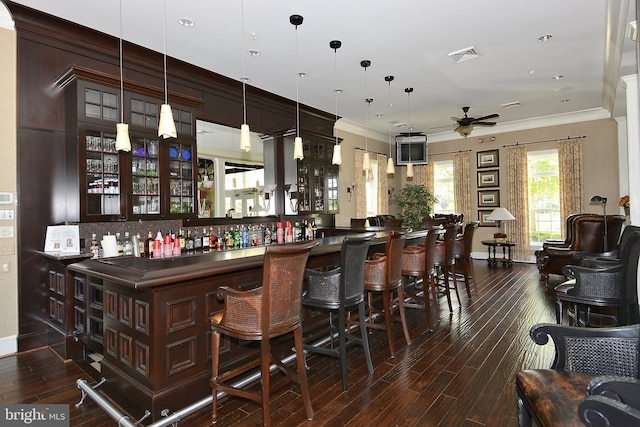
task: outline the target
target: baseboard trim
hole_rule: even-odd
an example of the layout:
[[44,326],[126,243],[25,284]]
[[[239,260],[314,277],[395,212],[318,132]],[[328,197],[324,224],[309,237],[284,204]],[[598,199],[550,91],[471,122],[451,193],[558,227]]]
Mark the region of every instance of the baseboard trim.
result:
[[17,335],[9,336],[0,338],[0,357],[1,357],[17,353]]

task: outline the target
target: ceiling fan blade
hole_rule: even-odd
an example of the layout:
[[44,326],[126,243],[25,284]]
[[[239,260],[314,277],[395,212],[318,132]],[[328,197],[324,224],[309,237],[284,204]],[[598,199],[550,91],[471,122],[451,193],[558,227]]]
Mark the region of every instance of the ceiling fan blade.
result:
[[451,116],[450,119],[457,122],[457,121],[461,120],[459,117]]
[[492,126],[496,125],[496,122],[474,122],[473,125],[484,126]]
[[474,122],[482,121],[482,120],[494,118],[498,118],[499,116],[499,114],[495,113],[493,114],[492,114],[477,118],[474,119]]

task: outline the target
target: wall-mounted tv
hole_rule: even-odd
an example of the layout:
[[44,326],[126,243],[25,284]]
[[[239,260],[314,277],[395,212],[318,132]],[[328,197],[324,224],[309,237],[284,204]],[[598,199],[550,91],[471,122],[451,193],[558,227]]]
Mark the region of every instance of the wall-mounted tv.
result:
[[410,163],[415,164],[428,164],[428,155],[427,136],[423,134],[418,134],[416,135],[400,135],[396,136],[396,149],[397,157],[396,164],[401,165]]

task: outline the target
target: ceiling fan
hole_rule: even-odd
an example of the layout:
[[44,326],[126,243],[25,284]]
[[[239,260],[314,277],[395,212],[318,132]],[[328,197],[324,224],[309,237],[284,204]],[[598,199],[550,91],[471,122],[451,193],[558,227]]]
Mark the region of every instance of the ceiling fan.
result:
[[470,107],[466,107],[461,107],[464,113],[464,117],[460,118],[451,116],[451,119],[457,122],[458,126],[454,130],[462,136],[466,138],[472,131],[475,126],[492,126],[496,125],[496,122],[488,122],[484,120],[500,117],[499,114],[495,113],[477,118],[467,116]]

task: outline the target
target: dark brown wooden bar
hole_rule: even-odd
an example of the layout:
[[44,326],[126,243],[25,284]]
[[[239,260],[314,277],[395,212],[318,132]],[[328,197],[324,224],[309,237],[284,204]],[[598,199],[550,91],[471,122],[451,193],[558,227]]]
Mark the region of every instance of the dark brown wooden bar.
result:
[[[225,310],[217,296],[217,289],[223,285],[244,291],[261,285],[264,246],[238,250],[214,252],[159,259],[124,257],[86,260],[68,266],[68,283],[85,285],[85,307],[74,307],[79,316],[102,304],[102,318],[84,319],[84,332],[79,338],[89,350],[103,353],[102,374],[107,380],[102,389],[107,395],[126,410],[136,414],[148,408],[156,419],[164,409],[175,411],[210,394],[209,381],[211,374],[210,317]],[[309,268],[326,268],[339,263],[339,251],[343,237],[338,235],[319,239],[320,245],[312,250],[308,264]],[[222,360],[222,369],[231,369],[256,357],[257,353],[251,343],[231,341],[226,339]],[[386,239],[387,231],[378,231],[370,252],[383,250]],[[306,331],[312,331],[318,316],[305,318]],[[410,241],[423,241],[425,232],[412,232]],[[284,356],[291,348],[291,343],[285,342],[279,345]]]

